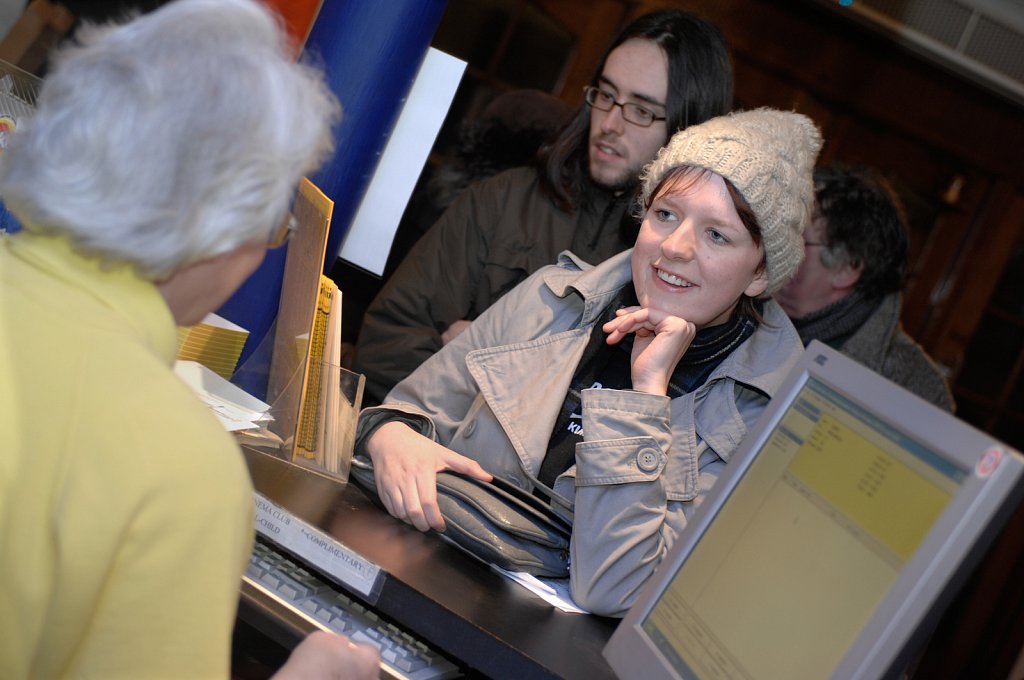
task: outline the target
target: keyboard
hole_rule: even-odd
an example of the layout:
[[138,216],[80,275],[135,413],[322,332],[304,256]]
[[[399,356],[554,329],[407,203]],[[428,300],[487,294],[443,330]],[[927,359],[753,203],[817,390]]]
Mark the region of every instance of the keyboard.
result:
[[382,677],[398,680],[438,680],[457,677],[461,674],[456,666],[436,651],[391,623],[384,621],[374,612],[341,591],[319,576],[261,541],[257,540],[243,579],[266,595],[273,598],[318,628],[346,635],[354,641],[370,643],[381,652]]

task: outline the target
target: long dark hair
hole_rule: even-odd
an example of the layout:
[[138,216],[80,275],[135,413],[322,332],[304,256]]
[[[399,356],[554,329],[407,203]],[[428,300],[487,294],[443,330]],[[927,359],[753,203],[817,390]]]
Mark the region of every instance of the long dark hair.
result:
[[[707,20],[681,10],[664,10],[642,15],[624,28],[604,53],[589,84],[596,85],[610,53],[626,41],[635,38],[650,40],[660,46],[666,55],[668,63],[668,91],[666,104],[667,132],[665,143],[676,131],[726,113],[731,109],[733,96],[733,79],[732,68],[724,38],[718,28]],[[539,151],[538,162],[543,187],[558,207],[567,213],[575,210],[589,183],[588,157],[587,153],[590,116],[589,108],[584,104],[556,140]]]

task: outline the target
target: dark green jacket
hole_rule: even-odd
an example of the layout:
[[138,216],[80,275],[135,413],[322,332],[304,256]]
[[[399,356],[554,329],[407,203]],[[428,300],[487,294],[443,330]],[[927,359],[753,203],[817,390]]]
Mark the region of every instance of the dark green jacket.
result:
[[367,309],[359,335],[354,368],[365,375],[367,400],[378,404],[392,387],[442,347],[441,332],[458,319],[474,319],[490,305],[540,267],[554,263],[559,253],[566,249],[593,265],[633,245],[620,238],[620,224],[629,200],[603,193],[573,214],[562,213],[540,190],[538,173],[530,168],[515,168],[469,186],[413,248]]

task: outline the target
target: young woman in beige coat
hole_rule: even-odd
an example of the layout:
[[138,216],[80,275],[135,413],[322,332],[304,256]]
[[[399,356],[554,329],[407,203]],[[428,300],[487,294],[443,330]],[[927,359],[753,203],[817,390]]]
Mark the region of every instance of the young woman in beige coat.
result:
[[768,296],[793,275],[803,255],[802,235],[812,204],[811,172],[821,139],[811,120],[798,114],[762,109],[723,116],[677,133],[646,169],[643,178],[644,219],[634,248],[591,268],[564,252],[557,264],[540,270],[488,309],[470,328],[397,386],[382,405],[361,414],[356,453],[372,461],[378,493],[388,512],[424,531],[445,529],[436,501],[436,472],[450,469],[484,480],[499,475],[526,489],[544,483],[575,509],[571,548],[571,591],[578,604],[598,614],[623,615],[803,349],[800,340],[782,310]]

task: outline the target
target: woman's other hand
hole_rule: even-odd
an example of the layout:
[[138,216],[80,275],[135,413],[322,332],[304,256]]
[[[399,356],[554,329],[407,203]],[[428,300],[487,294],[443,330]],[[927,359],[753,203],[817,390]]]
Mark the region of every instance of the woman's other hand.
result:
[[390,422],[383,425],[372,434],[366,445],[374,466],[374,473],[378,496],[389,513],[423,531],[433,530],[444,531],[445,524],[437,503],[436,474],[446,469],[488,482],[493,478],[476,461],[456,453],[420,434],[402,422]]

